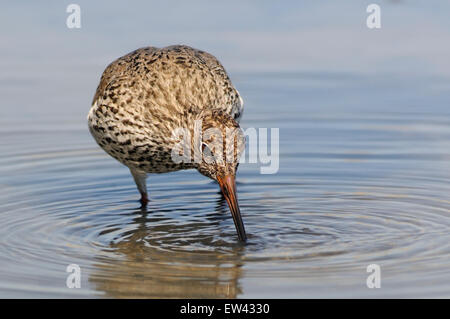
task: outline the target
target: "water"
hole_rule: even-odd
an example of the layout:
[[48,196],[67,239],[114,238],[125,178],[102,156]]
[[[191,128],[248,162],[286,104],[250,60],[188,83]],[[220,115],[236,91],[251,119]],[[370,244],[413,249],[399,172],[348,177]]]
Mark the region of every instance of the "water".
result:
[[[240,204],[249,239],[246,245],[238,243],[233,221],[216,184],[194,171],[149,176],[148,182],[151,201],[147,209],[139,209],[137,190],[127,169],[104,153],[89,135],[85,118],[102,68],[113,58],[115,53],[77,50],[70,63],[66,63],[68,48],[62,48],[56,53],[29,55],[19,49],[25,46],[20,37],[8,52],[18,53],[2,64],[4,72],[0,78],[2,99],[0,125],[0,297],[188,297],[192,298],[301,297],[450,297],[450,183],[450,110],[448,106],[450,81],[442,64],[442,74],[429,72],[420,66],[406,72],[408,61],[390,71],[366,73],[353,71],[346,67],[340,71],[306,70],[248,71],[231,62],[231,77],[244,98],[246,107],[242,127],[278,127],[280,131],[280,169],[276,175],[260,175],[258,165],[240,164],[237,183]],[[366,266],[377,263],[382,270],[381,289],[368,289]],[[81,289],[68,289],[66,266],[77,263],[81,268]],[[42,48],[56,48],[61,41],[67,45],[72,40],[56,34],[56,39],[43,40]]]

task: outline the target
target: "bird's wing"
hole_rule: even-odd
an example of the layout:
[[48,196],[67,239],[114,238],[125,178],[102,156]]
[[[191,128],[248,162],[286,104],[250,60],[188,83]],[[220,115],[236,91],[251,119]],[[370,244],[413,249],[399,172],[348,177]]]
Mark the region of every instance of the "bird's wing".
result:
[[152,54],[159,49],[155,47],[146,47],[131,52],[117,59],[108,65],[102,74],[101,79],[94,96],[92,104],[93,104],[98,100],[99,96],[103,94],[106,88],[111,82],[115,78],[125,76],[132,76],[129,71],[129,67],[131,64],[134,56],[145,53]]
[[238,91],[233,85],[225,69],[221,63],[220,63],[216,57],[207,52],[190,48],[191,49],[197,51],[199,55],[203,58],[210,69],[215,73],[217,78],[225,82],[227,87],[232,88],[231,94],[237,96],[231,101],[230,101],[233,106],[231,110],[231,114],[238,123],[242,117],[244,108],[244,102],[241,96]]
[[238,121],[242,117],[243,105],[242,99],[234,87],[225,70],[218,60],[209,53],[181,45],[177,45],[160,49],[153,47],[140,48],[118,59],[109,65],[105,70],[94,98],[94,102],[102,95],[109,84],[116,78],[125,77],[130,89],[139,81],[145,88],[144,92],[136,93],[136,98],[144,98],[146,107],[152,108],[152,113],[160,111],[164,113],[168,111],[183,112],[188,108],[196,108],[200,111],[205,108],[220,109],[228,113]]

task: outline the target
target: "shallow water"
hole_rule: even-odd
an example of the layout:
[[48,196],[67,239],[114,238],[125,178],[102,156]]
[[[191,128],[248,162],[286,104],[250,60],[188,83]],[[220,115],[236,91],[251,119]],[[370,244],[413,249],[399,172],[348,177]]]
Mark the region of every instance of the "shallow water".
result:
[[[234,75],[234,83],[245,95],[247,108],[242,123],[244,127],[280,127],[280,169],[276,175],[259,175],[259,164],[240,164],[238,178],[239,199],[249,238],[248,245],[239,244],[229,211],[215,184],[194,171],[149,176],[150,203],[146,211],[139,208],[137,191],[127,169],[104,153],[95,143],[78,117],[64,122],[52,120],[50,113],[44,110],[41,118],[28,119],[10,114],[1,120],[0,157],[0,297],[224,297],[450,297],[450,208],[448,179],[450,174],[450,113],[445,103],[446,91],[437,92],[432,88],[446,85],[438,79],[413,79],[400,83],[394,78],[369,78],[355,75],[286,73],[246,74]],[[368,289],[366,267],[373,263],[380,265],[382,273],[382,289]],[[81,289],[68,289],[66,267],[70,264],[79,264],[82,272]],[[425,111],[422,104],[427,93],[431,97]]]
[[[0,25],[0,274],[0,297],[96,297],[188,297],[195,298],[299,297],[450,297],[450,63],[449,2],[382,1],[382,29],[370,30],[365,27],[366,5],[360,1],[297,2],[252,4],[200,1],[196,4],[140,1],[132,2],[80,1],[83,28],[69,31],[66,26],[66,5],[58,2],[30,3],[10,2],[2,6]],[[88,133],[86,118],[101,72],[110,61],[132,50],[147,45],[163,46],[182,42],[209,51],[220,58],[246,103],[242,127],[279,128],[280,161],[278,174],[260,175],[260,164],[240,164],[237,181],[238,195],[249,240],[246,245],[238,243],[233,221],[216,184],[194,171],[149,176],[150,203],[146,211],[139,208],[138,193],[127,169],[103,152]],[[381,266],[381,289],[369,289],[366,284],[368,264]],[[81,289],[66,288],[68,264],[81,266]]]

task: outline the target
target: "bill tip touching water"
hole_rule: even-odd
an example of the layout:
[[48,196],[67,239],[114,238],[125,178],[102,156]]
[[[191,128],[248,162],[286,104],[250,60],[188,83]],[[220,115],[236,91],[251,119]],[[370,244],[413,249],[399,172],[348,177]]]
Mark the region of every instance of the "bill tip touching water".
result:
[[235,179],[240,157],[245,147],[245,139],[239,124],[243,111],[243,101],[220,62],[209,53],[182,45],[176,45],[163,48],[147,47],[136,50],[114,61],[105,69],[97,89],[88,117],[89,129],[97,143],[110,155],[129,168],[141,195],[141,202],[144,207],[149,202],[146,180],[148,173],[163,173],[186,169],[196,169],[202,174],[217,181],[229,207],[240,240],[245,242],[247,238],[238,201]]

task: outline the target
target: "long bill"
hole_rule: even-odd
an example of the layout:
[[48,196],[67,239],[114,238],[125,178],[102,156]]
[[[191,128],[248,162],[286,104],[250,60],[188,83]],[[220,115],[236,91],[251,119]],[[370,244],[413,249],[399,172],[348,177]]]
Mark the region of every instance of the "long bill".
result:
[[240,210],[237,199],[236,191],[235,176],[233,175],[228,175],[217,178],[219,184],[222,192],[227,202],[230,209],[237,232],[240,241],[246,241],[247,239],[243,221],[241,215]]

